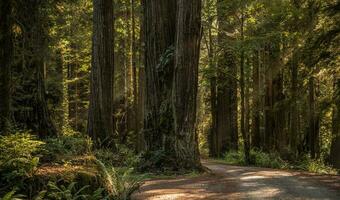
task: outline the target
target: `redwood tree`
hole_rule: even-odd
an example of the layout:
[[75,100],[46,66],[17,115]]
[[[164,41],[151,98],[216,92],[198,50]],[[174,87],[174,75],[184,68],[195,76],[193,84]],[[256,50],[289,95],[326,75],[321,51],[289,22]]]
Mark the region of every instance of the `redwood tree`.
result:
[[196,109],[198,82],[198,70],[200,49],[201,31],[201,1],[191,0],[178,0],[177,5],[177,19],[175,53],[174,86],[172,94],[175,131],[175,147],[177,167],[191,169],[195,168],[199,169],[201,167],[200,162],[196,129]]
[[103,146],[115,149],[115,144],[113,138],[113,75],[114,71],[113,36],[113,4],[112,0],[93,0],[93,32],[92,55],[92,65],[90,81],[90,101],[88,121],[88,133],[95,143],[97,147]]

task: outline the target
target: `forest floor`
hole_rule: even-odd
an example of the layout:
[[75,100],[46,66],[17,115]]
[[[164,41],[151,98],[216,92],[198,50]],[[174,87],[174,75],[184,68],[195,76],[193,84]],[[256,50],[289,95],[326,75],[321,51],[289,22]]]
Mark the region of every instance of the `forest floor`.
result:
[[206,160],[202,162],[204,166],[208,168],[211,172],[199,176],[193,177],[180,176],[175,178],[157,179],[146,181],[142,187],[133,195],[132,199],[137,200],[185,200],[206,199],[211,200],[226,199],[230,200],[237,199],[261,200],[266,199],[295,200],[302,200],[306,199],[319,200],[340,200],[340,176],[320,175],[295,171],[289,171],[252,167],[244,167],[227,165],[216,161]]

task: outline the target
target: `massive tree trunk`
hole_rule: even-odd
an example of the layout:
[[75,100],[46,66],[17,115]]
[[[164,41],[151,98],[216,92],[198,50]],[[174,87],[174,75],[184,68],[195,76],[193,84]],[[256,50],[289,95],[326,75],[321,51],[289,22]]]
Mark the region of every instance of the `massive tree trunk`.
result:
[[335,77],[334,86],[334,98],[333,96],[334,102],[333,113],[332,132],[332,139],[330,157],[330,163],[335,167],[340,170],[340,153],[339,155],[340,149],[340,77],[339,75]]
[[253,116],[252,123],[252,147],[257,149],[261,149],[262,148],[261,144],[262,138],[261,140],[260,127],[260,88],[259,59],[259,55],[258,50],[254,50],[253,59],[253,75],[252,73],[253,79],[253,83],[252,81],[253,88],[253,92],[252,97],[253,95],[252,114],[252,118]]
[[10,117],[10,70],[12,59],[12,55],[13,43],[11,26],[12,26],[11,20],[12,6],[10,0],[2,0],[0,3],[0,92],[1,96],[0,105],[0,133],[6,133],[9,125]]
[[113,4],[112,0],[94,0],[93,3],[94,8],[93,19],[93,30],[92,63],[90,89],[90,101],[88,121],[88,133],[98,147],[103,146],[115,149],[115,144],[113,138],[113,77],[114,72],[113,43]]
[[175,132],[175,144],[176,160],[178,168],[191,169],[201,169],[198,146],[198,137],[196,133],[196,110],[198,81],[198,70],[200,49],[201,31],[201,1],[193,0],[178,0],[177,5],[177,19],[175,51],[174,87],[173,88],[173,105]]
[[148,151],[156,151],[163,150],[167,154],[167,158],[170,160],[175,158],[175,153],[173,148],[174,140],[174,124],[171,100],[172,85],[173,81],[174,59],[173,60],[176,25],[176,1],[170,0],[163,0],[161,4],[158,0],[145,0],[144,5],[145,51],[146,95],[146,106],[144,118],[144,132],[147,150]]
[[226,3],[225,0],[218,0],[217,4],[218,22],[219,26],[218,37],[218,41],[220,49],[220,54],[218,58],[217,99],[217,138],[218,142],[217,151],[219,156],[220,156],[227,151],[234,150],[238,150],[238,138],[237,107],[237,70],[236,59],[233,51],[231,47],[232,39],[228,35],[227,37],[227,32],[233,32],[233,27],[225,20],[227,19],[225,7]]

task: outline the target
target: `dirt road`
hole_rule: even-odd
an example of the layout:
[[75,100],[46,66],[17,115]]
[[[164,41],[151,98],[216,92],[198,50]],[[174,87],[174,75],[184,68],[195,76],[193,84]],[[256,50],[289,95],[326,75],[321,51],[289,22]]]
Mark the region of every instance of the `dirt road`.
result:
[[235,199],[254,200],[274,199],[285,200],[302,200],[306,199],[317,200],[340,200],[340,176],[327,176],[315,175],[307,173],[295,172],[253,167],[246,167],[232,166],[210,161],[204,161],[203,165],[210,169],[211,173],[196,177],[180,177],[172,179],[164,179],[147,181],[140,189],[141,190],[133,195],[133,199],[138,200],[187,200],[204,199],[215,200],[226,199],[231,200]]

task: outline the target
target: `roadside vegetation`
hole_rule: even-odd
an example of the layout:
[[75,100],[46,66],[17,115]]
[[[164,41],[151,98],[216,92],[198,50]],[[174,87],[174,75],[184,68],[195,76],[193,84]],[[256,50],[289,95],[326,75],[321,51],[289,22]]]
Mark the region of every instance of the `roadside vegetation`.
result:
[[275,153],[266,153],[261,151],[251,150],[250,153],[250,163],[248,164],[246,163],[245,158],[243,151],[238,151],[230,152],[226,153],[223,157],[217,160],[229,164],[233,165],[250,166],[263,167],[267,168],[280,169],[301,170],[314,173],[323,174],[335,175],[340,174],[338,170],[328,165],[321,159],[316,160],[311,158],[307,155],[303,157],[297,159],[293,161],[286,159],[282,159],[279,154]]

